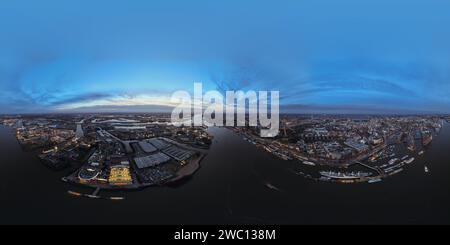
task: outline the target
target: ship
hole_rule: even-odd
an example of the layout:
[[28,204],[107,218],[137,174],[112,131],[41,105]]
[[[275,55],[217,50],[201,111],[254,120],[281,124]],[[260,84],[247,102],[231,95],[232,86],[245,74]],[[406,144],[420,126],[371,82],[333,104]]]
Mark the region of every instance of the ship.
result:
[[440,122],[435,124],[434,127],[436,133],[439,134],[441,130],[443,125],[441,120]]
[[407,159],[408,157],[409,159],[409,155],[407,155],[402,158],[400,159],[403,161]]
[[308,161],[303,161],[302,163],[306,165],[312,166],[316,166],[316,164],[312,162]]
[[94,199],[99,199],[102,197],[95,195],[87,194],[83,196]]
[[318,179],[321,181],[331,181],[331,178],[323,176],[322,176]]
[[399,169],[398,169],[394,171],[389,174],[391,176],[399,173],[403,171],[405,169],[401,168]]
[[384,169],[384,172],[388,173],[400,168],[404,166],[404,164],[402,163],[400,163],[398,164],[388,168]]
[[382,179],[378,179],[380,178],[376,179],[372,179],[367,182],[370,184],[377,183],[382,181]]
[[124,200],[124,197],[111,197],[108,199],[112,200],[116,200],[114,201],[120,200]]
[[410,164],[411,163],[416,159],[413,157],[409,159],[404,161],[406,164]]
[[360,172],[353,172],[347,173],[328,171],[321,171],[320,173],[322,176],[334,179],[357,179],[364,178],[370,176],[370,173]]
[[268,148],[270,147],[264,146],[264,148],[267,152],[271,153],[272,151],[272,149]]
[[391,159],[388,163],[389,165],[393,165],[394,164],[398,161],[400,160],[397,158],[393,158],[395,159]]
[[438,135],[440,133],[441,129],[441,128],[442,127],[439,126],[435,127],[435,131]]
[[67,191],[67,193],[74,196],[78,196],[78,197],[82,196],[82,194],[77,192],[72,191],[68,190],[70,191]]
[[268,188],[276,191],[280,191],[279,188],[278,188],[270,183],[266,182],[268,183],[265,183],[265,186]]
[[282,159],[288,161],[286,160],[291,160],[293,159],[285,154],[277,152],[273,152],[273,154]]

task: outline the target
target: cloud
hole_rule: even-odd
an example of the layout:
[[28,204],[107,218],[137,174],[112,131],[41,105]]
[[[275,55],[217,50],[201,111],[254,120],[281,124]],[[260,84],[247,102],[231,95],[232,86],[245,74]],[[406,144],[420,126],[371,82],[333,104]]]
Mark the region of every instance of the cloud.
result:
[[[27,3],[27,9],[18,1],[0,1],[0,112],[58,111],[93,108],[109,108],[156,105],[171,106],[167,101],[168,93],[181,89],[191,91],[193,82],[203,82],[206,88],[224,90],[279,90],[282,105],[313,105],[318,110],[332,110],[334,106],[352,111],[379,108],[393,111],[415,109],[423,111],[448,110],[450,103],[450,32],[444,23],[450,23],[449,3],[437,0],[423,1],[395,1],[381,0],[363,4],[356,0],[330,1],[289,1],[283,4],[255,1],[230,1],[206,5],[204,1],[145,1],[126,3],[99,0],[64,3],[54,0],[43,0],[38,3]],[[297,110],[310,110],[299,106]]]
[[95,93],[83,94],[72,96],[68,98],[57,99],[50,102],[49,103],[50,106],[54,107],[63,106],[69,104],[89,103],[94,101],[107,99],[113,97],[113,94],[109,93],[104,93],[99,92]]
[[438,109],[429,109],[407,108],[391,107],[391,108],[375,104],[370,106],[364,105],[355,105],[351,104],[343,105],[327,105],[305,104],[291,104],[287,105],[282,105],[279,112],[288,114],[291,113],[298,114],[296,113],[307,114],[352,114],[375,115],[388,115],[392,114],[401,115],[428,114],[439,114],[443,112],[442,110]]
[[118,105],[101,105],[97,106],[80,107],[62,111],[62,113],[170,113],[174,108],[169,106],[155,105],[132,105],[128,106]]

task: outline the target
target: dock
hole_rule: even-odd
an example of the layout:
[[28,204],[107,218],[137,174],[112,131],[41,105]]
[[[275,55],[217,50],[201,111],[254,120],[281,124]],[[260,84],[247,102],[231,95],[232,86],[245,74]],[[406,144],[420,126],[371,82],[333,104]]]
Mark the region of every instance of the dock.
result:
[[101,188],[99,187],[97,187],[92,194],[92,196],[98,196],[99,191],[100,193]]
[[367,168],[368,168],[375,171],[381,176],[383,176],[385,174],[383,170],[381,168],[377,167],[373,167],[359,161],[356,161],[355,163]]

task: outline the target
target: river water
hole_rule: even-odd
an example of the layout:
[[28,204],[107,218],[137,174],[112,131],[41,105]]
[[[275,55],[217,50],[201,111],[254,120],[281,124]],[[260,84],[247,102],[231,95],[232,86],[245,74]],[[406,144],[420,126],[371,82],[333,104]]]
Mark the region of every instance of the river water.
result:
[[[52,171],[41,164],[34,154],[23,152],[15,139],[13,130],[0,125],[0,224],[7,224],[450,224],[450,135],[450,124],[445,124],[440,134],[434,141],[426,153],[401,173],[376,184],[360,184],[348,185],[311,181],[291,172],[297,163],[280,160],[246,142],[229,130],[221,128],[210,129],[215,139],[209,154],[202,163],[200,170],[189,180],[177,187],[156,187],[132,192],[110,194],[127,197],[122,201],[97,200],[73,197],[67,194],[68,189],[87,193],[93,190],[70,186],[59,179],[67,173]],[[425,163],[430,169],[430,173],[425,175],[424,168]]]

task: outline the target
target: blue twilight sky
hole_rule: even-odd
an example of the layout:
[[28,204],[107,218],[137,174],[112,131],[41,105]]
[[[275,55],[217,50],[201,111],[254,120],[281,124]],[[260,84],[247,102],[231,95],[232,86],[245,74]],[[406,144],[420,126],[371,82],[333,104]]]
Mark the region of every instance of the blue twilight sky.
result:
[[115,1],[111,0],[1,0],[0,5],[0,113],[70,112],[129,111],[153,111],[166,110],[172,92],[180,89],[193,90],[193,81],[202,82],[205,89],[280,90],[282,111],[306,113],[405,113],[450,112],[450,0],[286,0],[278,1],[244,0],[142,0]]

